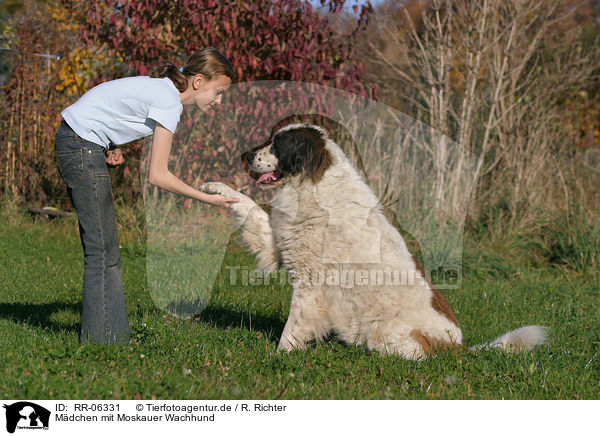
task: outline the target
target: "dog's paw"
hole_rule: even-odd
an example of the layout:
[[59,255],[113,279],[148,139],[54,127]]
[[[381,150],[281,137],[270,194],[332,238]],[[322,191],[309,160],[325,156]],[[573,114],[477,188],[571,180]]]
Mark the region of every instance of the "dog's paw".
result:
[[240,199],[238,200],[240,201],[231,203],[230,206],[234,213],[235,218],[238,224],[242,224],[245,220],[250,212],[254,207],[258,207],[254,201],[245,195],[233,189],[227,185],[219,182],[209,182],[200,186],[198,190],[211,195],[218,194],[227,197]]
[[219,182],[207,182],[199,187],[199,190],[207,194],[212,195],[216,194],[228,197],[239,197],[240,194],[227,185]]

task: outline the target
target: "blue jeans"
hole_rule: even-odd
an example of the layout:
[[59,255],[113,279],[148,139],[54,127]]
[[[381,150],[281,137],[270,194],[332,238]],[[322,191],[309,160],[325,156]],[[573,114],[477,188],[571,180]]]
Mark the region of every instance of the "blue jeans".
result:
[[65,182],[69,196],[78,216],[80,236],[84,253],[83,301],[80,341],[85,342],[111,344],[126,343],[129,339],[129,327],[124,298],[120,255],[110,178],[105,159],[105,150],[102,146],[81,138],[63,121],[56,132],[55,141],[55,152],[59,171]]

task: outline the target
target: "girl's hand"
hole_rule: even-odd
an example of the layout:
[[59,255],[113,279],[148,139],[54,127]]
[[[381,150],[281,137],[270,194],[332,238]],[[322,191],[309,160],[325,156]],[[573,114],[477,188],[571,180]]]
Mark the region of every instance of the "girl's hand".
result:
[[231,197],[227,197],[217,194],[213,195],[210,195],[210,199],[208,202],[213,205],[223,208],[230,208],[231,204],[239,202],[240,200],[239,198]]
[[124,163],[124,159],[122,155],[122,152],[120,148],[115,148],[115,149],[107,151],[106,163],[110,165],[120,165]]

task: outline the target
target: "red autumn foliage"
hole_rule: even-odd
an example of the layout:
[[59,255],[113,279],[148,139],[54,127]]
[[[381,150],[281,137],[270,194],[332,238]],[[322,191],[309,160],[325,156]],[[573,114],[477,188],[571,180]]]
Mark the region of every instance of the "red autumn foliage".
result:
[[[203,0],[153,0],[135,1],[113,0],[93,0],[81,2],[86,11],[86,22],[81,31],[81,37],[85,44],[106,44],[112,53],[121,57],[128,68],[127,75],[147,75],[160,61],[182,62],[188,54],[207,46],[215,46],[234,64],[240,83],[267,80],[309,82],[341,89],[364,96],[373,96],[376,91],[360,82],[365,65],[354,56],[354,41],[367,20],[370,6],[363,6],[357,18],[356,27],[347,35],[337,34],[328,19],[313,8],[310,3],[299,0],[257,0],[252,2]],[[234,174],[238,164],[239,153],[228,130],[243,130],[235,135],[249,145],[261,140],[271,129],[273,121],[288,115],[282,108],[281,93],[278,101],[246,96],[223,106],[238,111],[236,118],[224,121],[217,111],[204,118],[202,126],[198,126],[196,114],[185,113],[180,123],[181,134],[175,140],[187,144],[180,152],[183,156],[178,156],[173,171],[187,183],[194,184],[202,180],[227,179],[235,184],[241,180]],[[334,109],[318,95],[290,95],[284,104],[301,104],[314,99],[323,114]],[[339,12],[344,4],[344,0],[321,1],[333,13]],[[99,82],[117,77],[97,77]]]
[[[354,58],[352,39],[349,35],[337,35],[327,19],[312,8],[310,3],[299,0],[257,0],[252,2],[203,0],[154,0],[134,1],[112,0],[92,0],[84,2],[87,20],[81,32],[82,40],[89,44],[105,43],[116,52],[120,53],[130,67],[130,73],[145,75],[161,60],[183,59],[186,55],[207,46],[217,47],[231,60],[242,81],[269,80],[288,80],[320,83],[366,95],[368,90],[359,81],[365,65]],[[345,1],[333,0],[322,4],[329,6],[332,11],[339,11]],[[363,25],[369,9],[363,6],[357,26]]]

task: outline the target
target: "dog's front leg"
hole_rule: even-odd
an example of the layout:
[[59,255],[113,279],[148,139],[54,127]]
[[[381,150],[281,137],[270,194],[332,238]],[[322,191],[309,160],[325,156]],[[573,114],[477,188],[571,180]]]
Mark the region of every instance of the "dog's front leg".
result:
[[275,271],[280,268],[280,257],[279,252],[276,246],[269,219],[269,215],[256,204],[252,199],[222,183],[216,182],[210,182],[201,186],[200,190],[207,193],[216,193],[221,195],[240,198],[239,202],[231,204],[236,222],[241,228],[241,235],[242,239],[252,253],[257,257],[258,261],[257,269],[267,272]]
[[290,316],[285,325],[277,350],[278,352],[284,350],[289,352],[295,349],[302,349],[306,348],[306,343],[312,338],[312,334],[311,334],[301,327],[300,321],[294,313],[290,311]]
[[326,330],[325,326],[317,325],[325,320],[323,316],[327,312],[318,303],[317,299],[313,295],[307,294],[301,290],[295,289],[291,304],[289,316],[284,328],[278,347],[278,351],[284,350],[289,351],[296,349],[302,349],[306,348],[306,343],[315,338],[315,332]]

